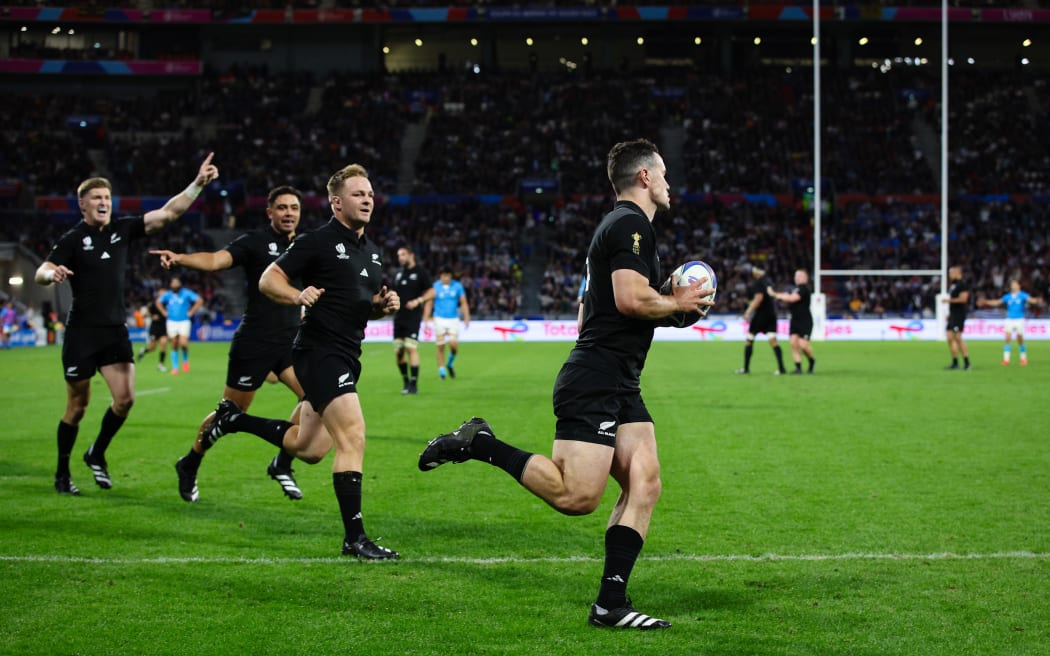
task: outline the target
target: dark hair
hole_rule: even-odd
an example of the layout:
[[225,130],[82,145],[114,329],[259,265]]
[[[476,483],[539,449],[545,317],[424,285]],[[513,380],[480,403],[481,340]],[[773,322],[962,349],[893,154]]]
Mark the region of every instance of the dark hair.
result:
[[404,243],[399,246],[397,250],[401,250],[402,249],[406,250],[409,254],[413,254],[414,256],[414,251],[413,247],[409,244],[408,243]]
[[451,275],[454,273],[451,265],[446,264],[442,266],[439,270],[439,275],[447,273]]
[[615,193],[619,194],[622,190],[633,185],[633,180],[638,171],[648,165],[659,152],[655,144],[645,138],[632,141],[621,142],[614,145],[608,154],[607,165],[607,174]]
[[302,200],[302,193],[297,189],[288,185],[283,185],[274,188],[269,191],[267,198],[267,206],[272,207],[278,197],[282,195],[294,195],[301,204]]

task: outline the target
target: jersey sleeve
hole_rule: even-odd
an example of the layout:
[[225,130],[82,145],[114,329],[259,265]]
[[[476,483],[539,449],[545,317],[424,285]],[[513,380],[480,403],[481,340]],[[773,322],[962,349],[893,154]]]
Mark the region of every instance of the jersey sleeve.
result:
[[115,232],[126,235],[130,240],[140,239],[146,236],[144,216],[130,216],[120,218],[115,221]]
[[195,292],[196,291],[190,290],[186,290],[188,299],[190,304],[196,303],[200,299],[200,295]]
[[249,256],[251,247],[249,234],[245,233],[235,238],[223,248],[230,253],[233,261],[232,266],[242,266],[247,260]]
[[306,233],[296,237],[285,251],[273,262],[282,269],[289,279],[295,279],[300,278],[307,267],[309,262],[316,252],[316,242],[311,233]]
[[428,271],[424,269],[420,269],[420,278],[419,280],[420,288],[425,291],[433,286],[433,281]]
[[162,305],[166,306],[171,301],[172,297],[172,291],[167,291],[160,297],[159,301]]
[[615,222],[610,228],[605,246],[607,259],[610,265],[610,271],[621,269],[629,269],[639,273],[648,279],[650,275],[650,265],[654,256],[656,246],[653,242],[651,225],[645,218],[631,212]]
[[51,251],[47,256],[46,260],[58,266],[66,266],[71,262],[75,245],[75,235],[72,230],[62,235],[53,246]]

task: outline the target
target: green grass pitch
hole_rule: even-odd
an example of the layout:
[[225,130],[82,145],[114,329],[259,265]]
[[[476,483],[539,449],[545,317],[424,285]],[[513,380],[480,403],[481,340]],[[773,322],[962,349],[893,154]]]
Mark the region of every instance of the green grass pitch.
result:
[[[776,377],[769,346],[757,343],[751,376],[736,376],[742,343],[655,343],[643,381],[644,396],[657,423],[665,489],[629,590],[639,609],[674,622],[672,630],[648,634],[594,629],[584,622],[601,571],[602,535],[616,485],[611,485],[598,513],[573,519],[553,512],[496,469],[473,461],[421,474],[415,461],[426,440],[477,413],[489,420],[498,435],[525,449],[549,454],[553,426],[550,388],[570,344],[463,344],[455,380],[438,381],[431,345],[424,345],[420,396],[403,397],[389,344],[367,345],[360,389],[368,427],[364,498],[365,527],[404,557],[397,563],[362,563],[338,557],[342,531],[331,486],[330,462],[295,468],[305,499],[288,502],[264,471],[275,450],[249,434],[224,437],[206,458],[200,473],[201,503],[185,504],[178,496],[172,463],[189,448],[198,422],[218,400],[225,374],[226,345],[192,345],[192,373],[175,377],[157,372],[152,354],[138,370],[136,406],[108,453],[114,489],[99,491],[79,457],[94,437],[109,394],[98,376],[71,466],[82,497],[61,497],[52,491],[56,426],[65,402],[57,347],[1,352],[3,429],[0,434],[0,654],[458,654],[967,655],[1050,653],[1050,441],[1044,412],[1050,393],[1050,345],[1033,343],[1029,367],[1000,367],[998,342],[971,342],[974,371],[946,372],[947,348],[943,343],[817,343],[817,375]],[[294,400],[284,387],[267,385],[257,396],[252,413],[287,417]]]

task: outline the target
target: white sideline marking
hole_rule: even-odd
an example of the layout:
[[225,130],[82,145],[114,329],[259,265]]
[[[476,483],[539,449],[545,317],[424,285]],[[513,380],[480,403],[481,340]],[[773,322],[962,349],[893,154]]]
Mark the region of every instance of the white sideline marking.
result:
[[[1019,551],[959,554],[948,552],[921,554],[881,553],[803,554],[799,555],[779,554],[750,555],[746,554],[676,555],[640,557],[640,561],[659,562],[679,561],[692,562],[811,562],[865,560],[894,561],[985,560],[1007,560],[1011,559],[1038,560],[1050,559],[1050,553]],[[268,558],[226,557],[178,557],[122,558],[86,557],[51,555],[32,555],[18,556],[0,555],[0,562],[82,563],[87,564],[252,564],[321,564],[353,562],[352,558],[344,557],[293,558],[285,557]],[[431,557],[401,558],[402,563],[456,563],[480,565],[500,564],[602,562],[602,558],[590,556],[550,557],[507,557],[485,558],[435,556]]]
[[169,386],[160,388],[145,390],[136,391],[135,394],[138,396],[145,396],[167,392],[171,390]]

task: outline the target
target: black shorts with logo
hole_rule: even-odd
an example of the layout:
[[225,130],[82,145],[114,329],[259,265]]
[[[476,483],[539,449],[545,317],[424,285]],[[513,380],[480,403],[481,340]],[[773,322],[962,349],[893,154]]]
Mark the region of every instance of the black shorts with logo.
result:
[[946,328],[947,332],[952,333],[952,332],[960,334],[964,332],[965,317],[953,317],[949,316]]
[[226,385],[231,388],[246,391],[256,391],[266,380],[268,373],[272,372],[278,375],[292,365],[291,338],[282,346],[271,342],[267,343],[241,338],[235,335],[230,348],[228,360]]
[[793,319],[790,321],[789,334],[792,335],[798,335],[804,339],[809,340],[813,329],[813,323],[812,319]]
[[339,351],[322,349],[315,349],[306,351],[292,351],[292,360],[295,373],[304,391],[304,399],[310,402],[316,412],[322,413],[327,405],[335,398],[344,394],[357,393],[356,387],[361,371],[361,365],[359,359]]
[[114,364],[135,361],[127,327],[123,325],[109,326],[89,326],[70,326],[66,328],[62,350],[62,360],[65,378],[69,383],[90,379],[100,367]]
[[771,316],[759,316],[755,315],[751,320],[748,327],[748,333],[753,335],[764,334],[775,336],[777,331],[777,318],[775,315]]
[[620,424],[640,422],[653,423],[652,418],[645,405],[638,387],[624,384],[615,375],[566,362],[558,375],[553,392],[554,410],[557,420],[555,438],[600,444],[615,447],[617,429]]
[[420,319],[411,319],[403,320],[395,317],[393,329],[393,339],[404,339],[406,338],[419,340]]

